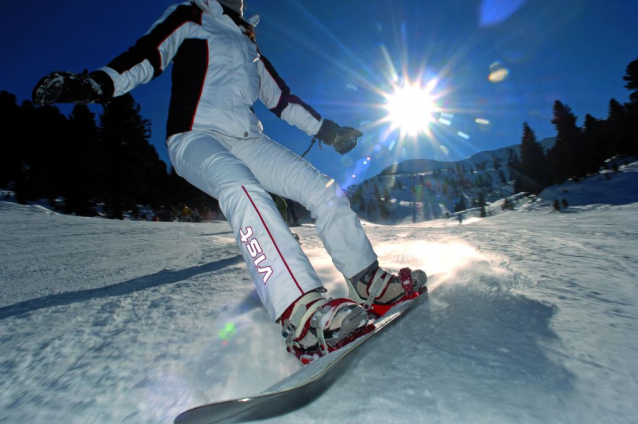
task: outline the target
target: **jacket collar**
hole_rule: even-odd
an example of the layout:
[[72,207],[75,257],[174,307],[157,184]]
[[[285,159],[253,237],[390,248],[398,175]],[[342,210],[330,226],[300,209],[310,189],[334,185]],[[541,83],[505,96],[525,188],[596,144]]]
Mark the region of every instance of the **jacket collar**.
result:
[[[218,18],[223,15],[223,8],[217,0],[192,0],[201,10],[208,14]],[[260,15],[255,15],[248,18],[244,17],[245,20],[255,27],[259,24],[260,20]]]
[[231,9],[236,12],[242,17],[243,17],[243,0],[217,0],[220,4],[226,7]]
[[223,12],[221,5],[215,0],[192,0],[196,5],[206,13],[215,16],[220,16]]

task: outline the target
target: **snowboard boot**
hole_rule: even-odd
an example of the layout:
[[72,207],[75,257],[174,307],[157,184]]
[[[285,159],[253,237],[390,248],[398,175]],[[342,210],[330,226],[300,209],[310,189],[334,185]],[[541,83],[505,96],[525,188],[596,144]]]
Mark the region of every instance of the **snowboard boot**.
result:
[[334,299],[327,299],[315,290],[301,297],[285,311],[281,318],[283,328],[282,334],[286,339],[287,350],[292,353],[305,365],[312,361],[344,346],[372,330],[375,326],[368,322],[368,314],[361,306],[349,299],[342,298]]
[[409,268],[403,268],[395,275],[379,267],[377,260],[373,264],[347,281],[350,292],[350,297],[358,303],[362,305],[365,310],[377,317],[383,316],[394,306],[402,302],[413,299],[426,292],[427,275],[423,270],[417,270],[413,271]]

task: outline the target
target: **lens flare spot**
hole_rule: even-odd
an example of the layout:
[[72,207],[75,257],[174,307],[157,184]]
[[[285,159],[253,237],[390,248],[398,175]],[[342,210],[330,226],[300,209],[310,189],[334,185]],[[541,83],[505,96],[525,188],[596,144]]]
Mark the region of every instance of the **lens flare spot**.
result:
[[490,131],[492,127],[492,123],[487,119],[481,118],[477,118],[476,117],[475,122],[479,127],[479,129],[483,132],[488,132]]
[[225,347],[228,343],[228,342],[236,332],[236,327],[234,323],[228,321],[220,331],[219,334],[219,339],[222,340],[222,343]]
[[490,73],[488,78],[490,82],[495,83],[499,83],[503,81],[508,78],[509,74],[509,70],[503,66],[500,62],[496,61],[490,65]]
[[440,117],[438,121],[439,123],[449,126],[453,123],[451,121],[442,117]]
[[460,137],[465,139],[469,139],[470,137],[469,135],[463,132],[459,131],[458,130],[457,135]]

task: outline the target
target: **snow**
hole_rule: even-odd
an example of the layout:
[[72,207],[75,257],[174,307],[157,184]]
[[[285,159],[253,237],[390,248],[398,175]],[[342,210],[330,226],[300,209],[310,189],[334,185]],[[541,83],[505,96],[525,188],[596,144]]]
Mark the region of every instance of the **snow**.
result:
[[560,199],[565,198],[571,206],[581,206],[580,210],[593,208],[608,205],[619,205],[638,202],[638,161],[630,164],[621,166],[623,172],[615,173],[610,171],[606,171],[598,175],[588,177],[587,184],[581,184],[577,182],[568,182],[563,184],[550,187],[543,192],[543,196],[549,199]]
[[[446,220],[391,225],[363,224],[385,268],[409,266],[449,275],[431,296],[385,334],[366,343],[366,351],[337,382],[307,407],[265,423],[327,422],[630,423],[638,421],[638,198],[636,163],[610,176],[549,188],[534,202],[521,201],[516,209],[482,219],[471,214],[462,222]],[[201,224],[120,221],[59,215],[40,205],[25,206],[6,201],[0,203],[0,422],[57,423],[170,423],[179,412],[202,403],[257,394],[301,368],[294,356],[286,353],[279,326],[270,322],[256,295],[227,222]],[[312,226],[306,225],[294,229],[332,297],[348,293],[342,278],[332,264]],[[567,197],[570,213],[558,213],[551,208],[554,198]]]

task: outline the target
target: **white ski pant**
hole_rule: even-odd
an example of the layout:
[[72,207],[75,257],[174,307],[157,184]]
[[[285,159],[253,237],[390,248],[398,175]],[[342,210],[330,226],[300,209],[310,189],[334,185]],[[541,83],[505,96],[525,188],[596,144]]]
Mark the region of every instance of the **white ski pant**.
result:
[[265,136],[248,139],[233,138],[217,132],[197,130],[175,135],[168,139],[168,152],[176,172],[192,184],[218,200],[221,209],[230,224],[260,298],[272,319],[277,320],[290,304],[307,292],[323,285],[309,261],[287,226],[268,192],[296,201],[308,209],[316,220],[316,230],[337,269],[349,279],[374,262],[377,258],[356,214],[351,210],[349,202],[338,183],[320,172],[302,158]]

